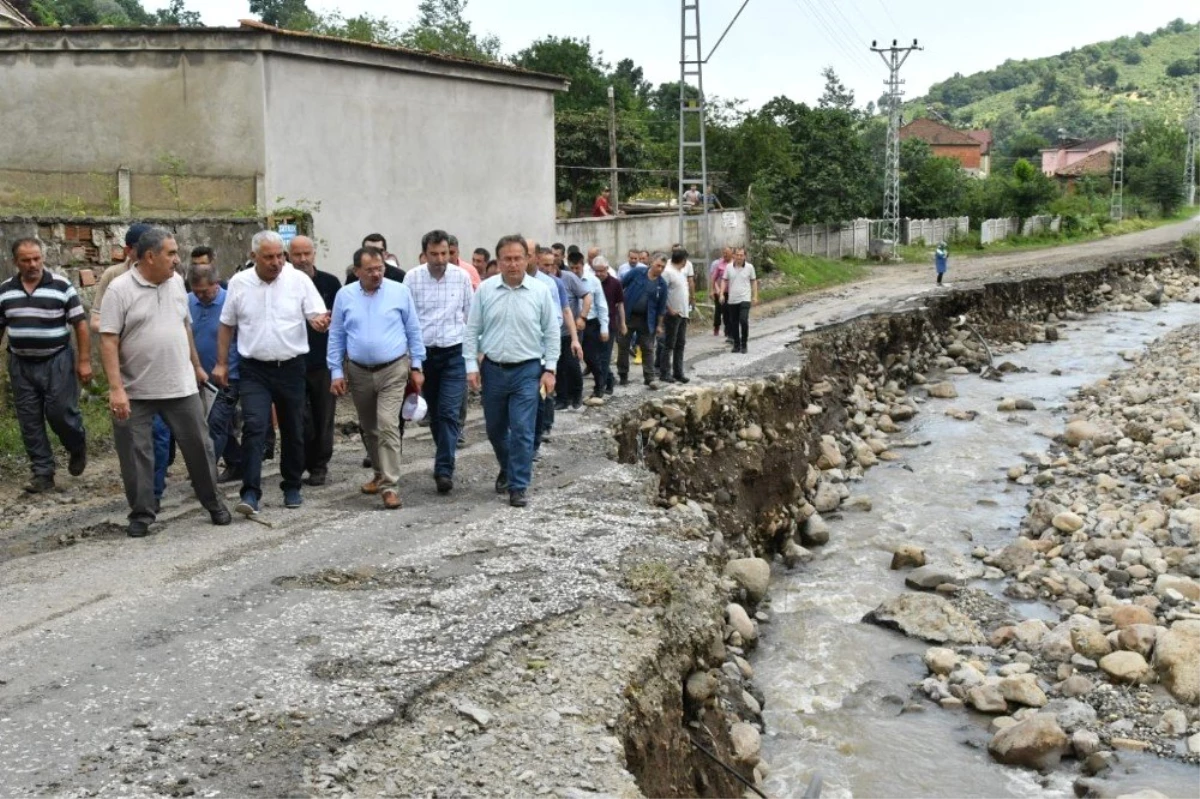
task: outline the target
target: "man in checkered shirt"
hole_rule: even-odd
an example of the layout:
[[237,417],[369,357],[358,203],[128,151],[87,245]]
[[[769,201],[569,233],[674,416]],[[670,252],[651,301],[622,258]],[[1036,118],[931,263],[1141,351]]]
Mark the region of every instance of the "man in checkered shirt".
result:
[[467,389],[465,364],[462,354],[466,323],[473,295],[471,280],[467,272],[450,261],[450,235],[442,230],[433,230],[423,236],[421,244],[426,263],[407,272],[405,283],[412,295],[426,348],[423,395],[427,403],[431,429],[436,446],[434,477],[438,493],[444,494],[452,491],[457,443],[461,433],[460,411]]

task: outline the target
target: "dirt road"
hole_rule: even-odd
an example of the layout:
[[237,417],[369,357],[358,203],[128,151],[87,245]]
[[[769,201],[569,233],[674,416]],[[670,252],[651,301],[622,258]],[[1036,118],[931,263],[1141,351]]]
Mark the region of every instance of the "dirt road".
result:
[[[239,520],[231,527],[211,527],[177,473],[168,488],[161,522],[148,539],[127,539],[115,462],[100,461],[52,497],[29,499],[11,484],[0,490],[5,512],[0,522],[0,780],[5,795],[54,794],[152,795],[281,794],[343,784],[352,768],[328,765],[340,743],[358,738],[383,724],[417,723],[407,715],[415,699],[487,654],[498,637],[562,631],[560,619],[607,615],[632,631],[637,615],[619,578],[625,558],[657,547],[698,554],[702,544],[644,534],[667,518],[648,502],[645,472],[609,461],[608,422],[648,394],[639,385],[622,392],[607,407],[560,415],[525,511],[511,509],[491,490],[496,467],[477,412],[473,412],[453,494],[438,496],[431,477],[432,446],[424,429],[405,439],[402,511],[387,513],[359,493],[361,448],[356,438],[340,437],[328,486],[306,490],[304,507],[287,511],[270,475],[260,524]],[[1056,250],[951,260],[951,289],[935,289],[929,265],[879,266],[861,283],[759,309],[752,324],[750,355],[734,355],[701,323],[694,325],[688,349],[691,375],[702,380],[722,380],[780,370],[796,362],[789,348],[798,331],[1006,275],[1059,270],[1168,247],[1198,226],[1192,222]],[[607,642],[600,655],[581,632],[569,658],[563,654],[542,687],[562,711],[587,694],[598,725],[616,710],[619,675],[633,664],[637,645]],[[619,783],[619,756],[555,752],[555,741],[521,748],[535,762],[571,757],[570,777],[585,786],[601,771]],[[476,789],[502,793],[520,775],[482,771]],[[456,774],[489,767],[487,754],[455,766]],[[498,734],[496,762],[514,756]],[[422,772],[410,788],[438,783]],[[587,673],[592,680],[571,684],[570,675]]]

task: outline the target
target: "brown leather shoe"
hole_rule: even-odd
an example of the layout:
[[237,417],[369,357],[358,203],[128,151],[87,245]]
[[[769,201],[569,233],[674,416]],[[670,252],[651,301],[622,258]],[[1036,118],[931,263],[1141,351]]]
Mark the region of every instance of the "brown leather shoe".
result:
[[382,492],[382,499],[384,508],[390,510],[398,509],[402,507],[402,502],[395,490],[388,489]]
[[361,493],[368,495],[375,495],[379,493],[378,476],[365,483],[360,488]]

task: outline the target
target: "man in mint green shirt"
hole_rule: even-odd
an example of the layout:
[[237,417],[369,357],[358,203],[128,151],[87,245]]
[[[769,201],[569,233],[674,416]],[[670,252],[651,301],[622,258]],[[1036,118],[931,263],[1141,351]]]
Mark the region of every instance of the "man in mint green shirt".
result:
[[526,493],[531,480],[535,425],[541,399],[555,392],[555,370],[560,352],[560,324],[556,311],[556,300],[542,283],[526,273],[528,250],[524,239],[518,235],[501,238],[495,251],[501,274],[483,281],[473,299],[462,348],[470,388],[481,389],[486,430],[501,469],[494,485],[498,494],[508,492],[510,505],[521,508],[527,504]]

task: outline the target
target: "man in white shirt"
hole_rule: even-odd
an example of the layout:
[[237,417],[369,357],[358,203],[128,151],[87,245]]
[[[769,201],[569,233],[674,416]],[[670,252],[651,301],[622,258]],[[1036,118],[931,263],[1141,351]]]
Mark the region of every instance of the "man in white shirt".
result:
[[668,383],[686,383],[690,381],[683,373],[683,358],[687,332],[689,300],[688,283],[684,273],[687,257],[687,252],[679,247],[672,251],[670,260],[663,272],[668,287],[667,310],[663,328],[663,335],[659,337],[656,357],[660,381]]
[[640,263],[640,250],[634,249],[630,249],[627,253],[627,259],[625,263],[621,264],[617,267],[617,278],[622,279],[631,270],[638,267]]
[[230,344],[236,334],[240,376],[240,395],[243,411],[243,482],[236,511],[248,517],[257,513],[262,494],[261,474],[266,432],[271,423],[271,404],[276,407],[281,441],[280,468],[285,507],[296,508],[302,504],[301,481],[304,470],[303,422],[308,348],[307,325],[319,332],[328,331],[330,315],[313,281],[285,261],[283,241],[277,232],[267,230],[256,233],[252,240],[255,267],[236,274],[230,281],[220,319],[216,364],[211,378],[220,387],[227,385]]
[[[594,405],[602,404],[605,390],[605,380],[602,359],[603,344],[610,340],[610,316],[607,300],[599,279],[594,275],[589,276],[584,273],[586,266],[580,253],[573,253],[568,259],[567,269],[579,277],[589,295],[590,302],[582,304],[587,307],[576,321],[577,329],[581,335],[585,362],[588,366],[594,382],[594,389],[588,404]],[[604,256],[597,255],[593,265],[597,268],[607,269],[608,263]]]
[[722,286],[722,292],[726,298],[729,313],[727,330],[733,337],[733,353],[747,353],[747,347],[749,315],[751,306],[758,304],[758,283],[753,265],[746,261],[746,252],[744,247],[735,248],[733,261],[726,270]]
[[428,407],[427,416],[435,443],[434,478],[438,493],[444,494],[452,491],[457,445],[461,435],[461,409],[467,396],[466,369],[462,351],[466,323],[474,293],[469,275],[449,261],[449,234],[441,230],[432,230],[421,239],[426,262],[407,273],[405,285],[410,289],[421,327],[425,350],[423,395]]

